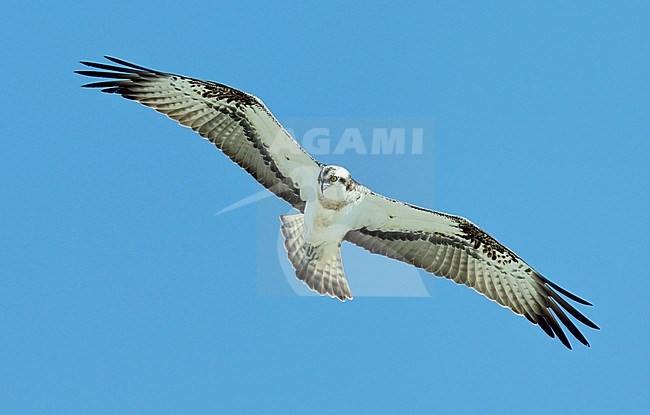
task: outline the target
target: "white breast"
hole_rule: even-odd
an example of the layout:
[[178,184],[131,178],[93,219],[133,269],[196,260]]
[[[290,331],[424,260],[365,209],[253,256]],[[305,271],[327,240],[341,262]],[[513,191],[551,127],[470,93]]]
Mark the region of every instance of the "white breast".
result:
[[305,212],[305,231],[306,242],[316,246],[325,243],[334,243],[339,244],[347,232],[351,230],[360,212],[361,197],[357,202],[349,204],[338,211],[324,208],[318,199],[306,203]]

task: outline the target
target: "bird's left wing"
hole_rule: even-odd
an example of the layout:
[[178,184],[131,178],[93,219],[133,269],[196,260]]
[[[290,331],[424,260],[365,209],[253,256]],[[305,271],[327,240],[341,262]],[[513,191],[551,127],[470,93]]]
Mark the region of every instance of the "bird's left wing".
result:
[[197,132],[203,137],[212,142],[231,159],[247,171],[261,184],[300,211],[304,211],[305,201],[313,196],[320,167],[287,132],[259,99],[254,96],[222,84],[200,80],[146,68],[111,57],[105,57],[119,66],[90,62],[81,63],[101,71],[91,70],[75,71],[81,75],[109,79],[84,85],[84,87],[99,88],[104,92],[119,94],[128,99],[137,101],[162,113]]
[[563,309],[588,327],[599,328],[560,296],[558,292],[579,303],[587,305],[591,304],[558,286],[541,275],[506,247],[465,218],[450,215],[409,205],[371,192],[364,197],[358,229],[347,232],[345,239],[371,252],[381,254],[416,266],[434,274],[467,286],[538,325],[551,337],[557,336],[567,348],[572,348],[555,315],[582,344],[589,345],[585,337],[567,316]]

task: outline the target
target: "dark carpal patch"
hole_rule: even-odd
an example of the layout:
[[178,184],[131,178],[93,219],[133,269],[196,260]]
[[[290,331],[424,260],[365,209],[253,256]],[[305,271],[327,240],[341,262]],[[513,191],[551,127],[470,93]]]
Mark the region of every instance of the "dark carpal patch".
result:
[[461,237],[471,242],[474,249],[478,249],[482,246],[485,254],[493,260],[496,260],[498,256],[500,261],[505,264],[513,261],[517,261],[518,257],[514,253],[504,246],[491,236],[470,222],[461,218],[454,217],[458,227],[459,227],[462,232]]
[[209,81],[202,81],[194,79],[189,79],[188,82],[195,92],[204,98],[221,100],[225,100],[229,103],[233,103],[239,108],[246,106],[254,106],[261,107],[261,102],[253,96],[242,91],[229,87],[225,85]]
[[[247,107],[256,107],[265,112],[277,124],[274,118],[256,97],[225,85],[209,81],[204,81],[150,69],[115,58],[106,57],[111,61],[122,66],[83,61],[83,65],[103,71],[75,71],[81,75],[109,79],[84,85],[84,87],[101,88],[102,92],[120,94],[125,98],[138,101],[163,113],[182,124],[192,128],[211,141],[236,163],[243,168],[264,186],[302,212],[306,203],[301,199],[298,187],[290,177],[286,177],[281,173],[275,160],[259,136],[255,128],[248,119],[245,112]],[[163,111],[158,108],[155,101],[151,101],[151,92],[145,90],[151,82],[166,82],[169,88],[182,94],[184,98],[199,101],[200,98],[215,99],[201,102],[205,107],[215,111],[215,119],[221,115],[229,118],[236,122],[246,142],[232,143],[227,142],[228,134],[217,136],[209,136],[206,131],[199,131],[201,127],[185,124],[182,118],[186,112]],[[238,150],[244,146],[250,146],[258,151],[262,163],[255,164],[241,158]],[[180,81],[185,81],[190,88],[184,90]]]

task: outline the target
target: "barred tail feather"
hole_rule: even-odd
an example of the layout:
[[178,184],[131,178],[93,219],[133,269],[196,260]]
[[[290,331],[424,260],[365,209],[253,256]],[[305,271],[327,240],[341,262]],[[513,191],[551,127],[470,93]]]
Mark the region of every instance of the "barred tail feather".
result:
[[285,239],[284,245],[288,253],[289,260],[296,271],[297,278],[304,282],[311,290],[320,294],[338,298],[342,301],[353,298],[345,275],[340,254],[340,248],[336,249],[334,255],[326,256],[322,255],[326,250],[324,246],[314,247],[306,243],[304,237],[304,214],[295,214],[293,215],[284,215],[280,217],[282,222],[281,231]]

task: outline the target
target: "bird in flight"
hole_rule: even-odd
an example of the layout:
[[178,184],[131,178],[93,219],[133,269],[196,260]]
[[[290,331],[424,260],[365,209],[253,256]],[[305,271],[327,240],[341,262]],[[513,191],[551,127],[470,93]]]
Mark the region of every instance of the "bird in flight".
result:
[[122,96],[152,108],[194,131],[212,143],[265,187],[296,209],[299,213],[281,216],[281,229],[289,259],[299,279],[315,292],[345,301],[353,297],[343,268],[340,248],[343,241],[351,242],[371,252],[411,264],[437,276],[465,285],[537,325],[552,338],[556,337],[570,350],[571,345],[560,323],[582,344],[589,346],[588,341],[566,313],[592,329],[600,329],[563,297],[584,305],[592,305],[547,279],[505,246],[465,218],[418,207],[377,194],[354,180],[346,168],[318,163],[292,138],[262,102],[255,96],[222,84],[150,69],[115,58],[106,56],[112,64],[81,61],[83,65],[94,69],[75,71],[81,75],[104,79],[83,86]]

